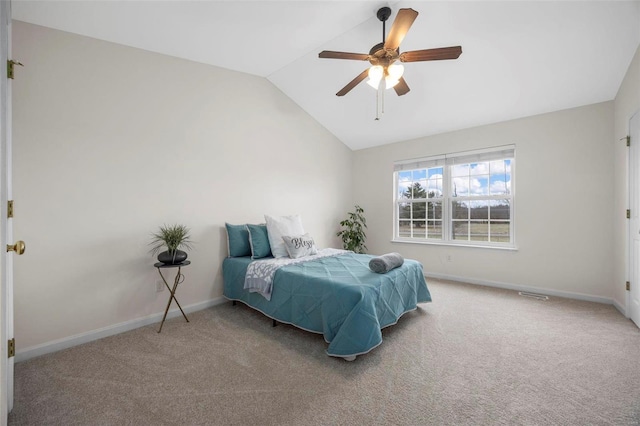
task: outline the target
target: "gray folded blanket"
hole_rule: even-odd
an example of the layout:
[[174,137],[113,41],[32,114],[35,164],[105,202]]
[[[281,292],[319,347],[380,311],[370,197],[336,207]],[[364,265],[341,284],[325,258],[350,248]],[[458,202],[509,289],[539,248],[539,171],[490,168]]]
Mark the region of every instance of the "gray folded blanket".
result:
[[382,274],[388,272],[393,269],[401,266],[404,262],[404,258],[398,253],[388,253],[380,256],[374,257],[370,260],[369,265],[370,269],[374,272]]

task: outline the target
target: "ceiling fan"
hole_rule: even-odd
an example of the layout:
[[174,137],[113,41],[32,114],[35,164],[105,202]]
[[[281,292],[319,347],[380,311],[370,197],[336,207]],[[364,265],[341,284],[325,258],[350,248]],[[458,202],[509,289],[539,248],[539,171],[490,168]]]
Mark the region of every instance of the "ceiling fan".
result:
[[392,25],[387,38],[385,40],[385,23],[391,15],[391,8],[382,6],[377,13],[377,17],[383,24],[383,41],[373,46],[368,54],[331,51],[323,51],[319,53],[319,58],[345,59],[352,60],[368,60],[372,66],[357,76],[335,95],[344,96],[368,76],[370,81],[366,82],[376,89],[393,87],[399,97],[411,91],[402,76],[404,68],[399,62],[412,62],[457,59],[462,52],[461,46],[418,50],[400,53],[399,46],[419,13],[411,8],[400,9]]

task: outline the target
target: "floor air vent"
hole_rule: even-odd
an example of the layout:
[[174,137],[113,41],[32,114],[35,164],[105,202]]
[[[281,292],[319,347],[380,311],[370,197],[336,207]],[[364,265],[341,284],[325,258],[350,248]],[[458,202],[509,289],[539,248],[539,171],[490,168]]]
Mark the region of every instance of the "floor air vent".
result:
[[518,293],[520,296],[532,298],[539,300],[545,300],[543,301],[549,300],[548,296],[534,293],[526,292],[520,292]]

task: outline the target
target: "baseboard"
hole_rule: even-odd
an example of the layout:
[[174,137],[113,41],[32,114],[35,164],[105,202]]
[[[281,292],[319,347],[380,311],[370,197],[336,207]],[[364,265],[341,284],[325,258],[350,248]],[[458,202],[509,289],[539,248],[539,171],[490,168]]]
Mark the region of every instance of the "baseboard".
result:
[[456,276],[444,274],[432,273],[425,273],[425,277],[438,279],[455,281],[486,286],[519,291],[523,291],[551,296],[567,298],[607,304],[615,304],[613,299],[579,293],[568,292],[536,287],[519,285],[474,278]]
[[[106,337],[118,334],[155,323],[159,323],[162,319],[164,312],[145,317],[124,322],[57,340],[45,343],[16,351],[15,362],[21,362],[39,356],[65,349]],[[217,298],[183,307],[185,313],[191,313],[224,303],[227,299],[221,296]],[[167,319],[173,318],[181,315],[180,310],[177,308],[169,311]]]
[[628,314],[627,316],[626,308],[621,305],[617,300],[613,299],[612,303],[615,308],[623,315],[626,317],[624,318],[629,318]]

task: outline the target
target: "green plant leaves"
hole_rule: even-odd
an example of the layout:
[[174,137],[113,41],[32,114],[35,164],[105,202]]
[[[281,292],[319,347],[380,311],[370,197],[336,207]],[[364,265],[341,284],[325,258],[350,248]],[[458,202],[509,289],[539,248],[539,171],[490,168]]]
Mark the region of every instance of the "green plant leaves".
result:
[[355,212],[348,212],[348,218],[340,222],[341,226],[346,229],[339,231],[336,235],[341,237],[344,249],[353,251],[356,253],[365,253],[367,246],[364,244],[366,237],[364,230],[367,227],[363,209],[359,205],[355,205]]
[[164,225],[160,227],[159,231],[152,234],[152,238],[149,244],[151,246],[150,253],[154,256],[166,246],[167,251],[172,252],[179,249],[191,249],[192,247],[190,237],[190,230],[186,226],[177,224],[173,225]]

